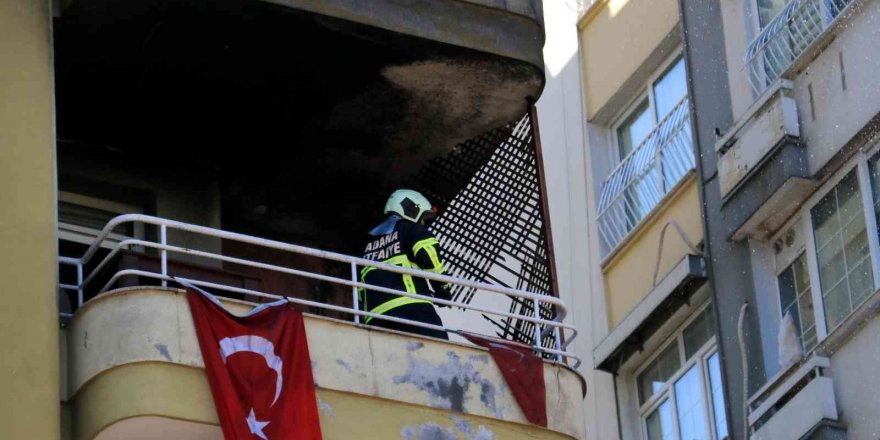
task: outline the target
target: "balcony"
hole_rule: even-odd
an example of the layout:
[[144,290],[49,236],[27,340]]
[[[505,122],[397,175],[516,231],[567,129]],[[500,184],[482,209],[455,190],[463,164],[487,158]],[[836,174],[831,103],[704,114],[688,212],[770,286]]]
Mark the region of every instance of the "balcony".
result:
[[778,79],[784,76],[807,50],[821,43],[821,38],[852,0],[791,0],[775,19],[770,22],[748,47],[746,53],[747,60],[745,65],[753,91],[759,97]]
[[[63,362],[66,366],[65,401],[73,414],[72,439],[173,438],[217,439],[221,437],[189,311],[182,291],[167,286],[182,277],[223,297],[223,304],[234,313],[245,313],[256,303],[283,297],[306,312],[306,328],[313,363],[322,427],[326,439],[351,438],[351,433],[367,428],[382,438],[394,438],[408,432],[414,439],[438,429],[466,439],[487,431],[497,438],[526,438],[584,439],[581,405],[585,384],[567,364],[578,365],[579,359],[566,349],[576,335],[575,327],[563,323],[567,308],[557,298],[451,277],[385,265],[330,252],[143,215],[128,214],[111,221],[82,256],[59,258],[65,272],[75,277],[61,285],[62,296],[72,298],[72,313],[64,314],[66,346]],[[528,425],[497,369],[483,349],[472,345],[433,339],[361,325],[362,317],[382,317],[359,309],[356,288],[367,286],[336,271],[323,271],[264,262],[257,258],[239,258],[200,248],[176,246],[167,239],[175,230],[219,240],[243,243],[262,249],[263,253],[281,252],[348,266],[356,273],[357,266],[376,265],[386,270],[467,286],[484,295],[491,292],[535,304],[535,310],[551,306],[556,315],[551,319],[519,314],[490,304],[456,306],[484,314],[538,327],[532,347],[546,358],[544,370],[549,416],[548,429]],[[149,238],[128,238],[100,247],[119,224],[140,223],[143,230],[157,229]],[[291,292],[267,288],[286,284],[265,282],[272,273],[284,275]],[[323,286],[332,296],[308,296],[315,286]],[[468,328],[443,327],[451,336]],[[259,268],[262,278],[245,269]],[[419,297],[412,293],[391,291],[396,294]],[[428,327],[432,325],[409,321],[413,325]],[[449,302],[432,298],[437,305]]]
[[606,251],[612,252],[645,220],[671,191],[695,165],[691,131],[689,101],[685,97],[631,153],[627,155],[603,182],[601,195],[598,204],[598,227]]
[[[831,366],[829,358],[814,356],[805,361],[794,363],[782,371],[751,397],[748,402],[750,411],[748,422],[753,433],[752,438],[757,440],[817,438],[844,438],[843,427],[838,421],[838,411],[834,393],[833,380],[826,374]],[[816,435],[823,431],[826,436]]]

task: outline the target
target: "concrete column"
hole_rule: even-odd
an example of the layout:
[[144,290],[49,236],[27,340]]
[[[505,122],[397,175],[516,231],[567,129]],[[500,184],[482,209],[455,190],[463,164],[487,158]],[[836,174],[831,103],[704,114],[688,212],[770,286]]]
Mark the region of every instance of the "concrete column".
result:
[[0,136],[0,397],[0,438],[12,440],[27,439],[58,439],[60,419],[59,331],[56,298],[57,273],[56,262],[56,231],[55,156],[53,122],[53,89],[51,47],[51,14],[48,0],[3,0],[0,4]]

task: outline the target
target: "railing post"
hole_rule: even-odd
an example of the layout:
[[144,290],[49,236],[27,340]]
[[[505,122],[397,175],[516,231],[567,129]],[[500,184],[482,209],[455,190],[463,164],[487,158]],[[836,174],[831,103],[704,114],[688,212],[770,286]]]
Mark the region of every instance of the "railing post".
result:
[[[562,351],[561,340],[560,329],[557,325],[557,327],[554,327],[555,349],[558,351]],[[563,357],[561,354],[557,354],[557,361],[561,363],[563,362]]]
[[[536,321],[535,326],[535,331],[534,340],[536,349],[541,349],[541,333],[539,327],[539,325]],[[540,302],[537,298],[533,301],[534,309],[534,315],[536,319],[540,319]]]
[[161,274],[163,278],[161,282],[162,287],[167,287],[167,280],[164,278],[168,276],[167,257],[167,249],[164,248],[167,244],[167,226],[164,224],[160,224],[160,244],[164,247],[160,250],[161,260]]
[[84,299],[83,296],[83,267],[82,262],[78,262],[76,266],[77,272],[77,304],[80,308],[83,304]]
[[[352,286],[353,310],[359,310],[359,300],[358,289],[356,286]],[[357,282],[357,269],[356,265],[353,261],[351,264],[351,278],[352,282]],[[360,315],[354,313],[355,323],[359,324],[361,321]]]

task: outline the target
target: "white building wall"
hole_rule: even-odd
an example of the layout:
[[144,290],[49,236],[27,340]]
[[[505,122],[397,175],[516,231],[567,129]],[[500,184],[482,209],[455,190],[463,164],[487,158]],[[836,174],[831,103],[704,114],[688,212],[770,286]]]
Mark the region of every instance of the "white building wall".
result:
[[880,337],[880,320],[875,316],[831,357],[832,377],[834,381],[835,395],[841,420],[847,427],[848,438],[855,440],[880,438],[880,420],[877,416],[877,412],[880,407],[880,374],[877,369],[880,364],[880,350],[876,347]]
[[588,389],[584,407],[587,439],[615,440],[619,438],[612,375],[594,370],[592,348],[598,342],[596,328],[604,327],[604,299],[602,295],[602,277],[599,271],[599,243],[593,220],[595,216],[595,200],[591,185],[593,179],[589,165],[589,151],[585,133],[585,119],[577,32],[578,2],[573,0],[544,0],[544,9],[546,40],[544,50],[546,86],[537,105],[558,278],[561,297],[570,307],[569,319],[581,332],[571,346],[584,361],[578,370],[587,381]]

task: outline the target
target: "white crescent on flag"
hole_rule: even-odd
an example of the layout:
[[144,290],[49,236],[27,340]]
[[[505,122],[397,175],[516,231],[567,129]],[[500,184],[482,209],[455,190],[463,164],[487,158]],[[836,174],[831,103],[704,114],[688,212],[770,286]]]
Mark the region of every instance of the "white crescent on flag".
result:
[[243,352],[251,352],[260,355],[266,360],[268,367],[274,370],[277,378],[275,395],[271,407],[278,399],[280,395],[283,383],[282,370],[282,359],[275,354],[275,348],[272,342],[262,337],[254,335],[243,335],[240,336],[222,339],[219,343],[220,353],[224,363],[226,363],[228,357],[236,353]]

